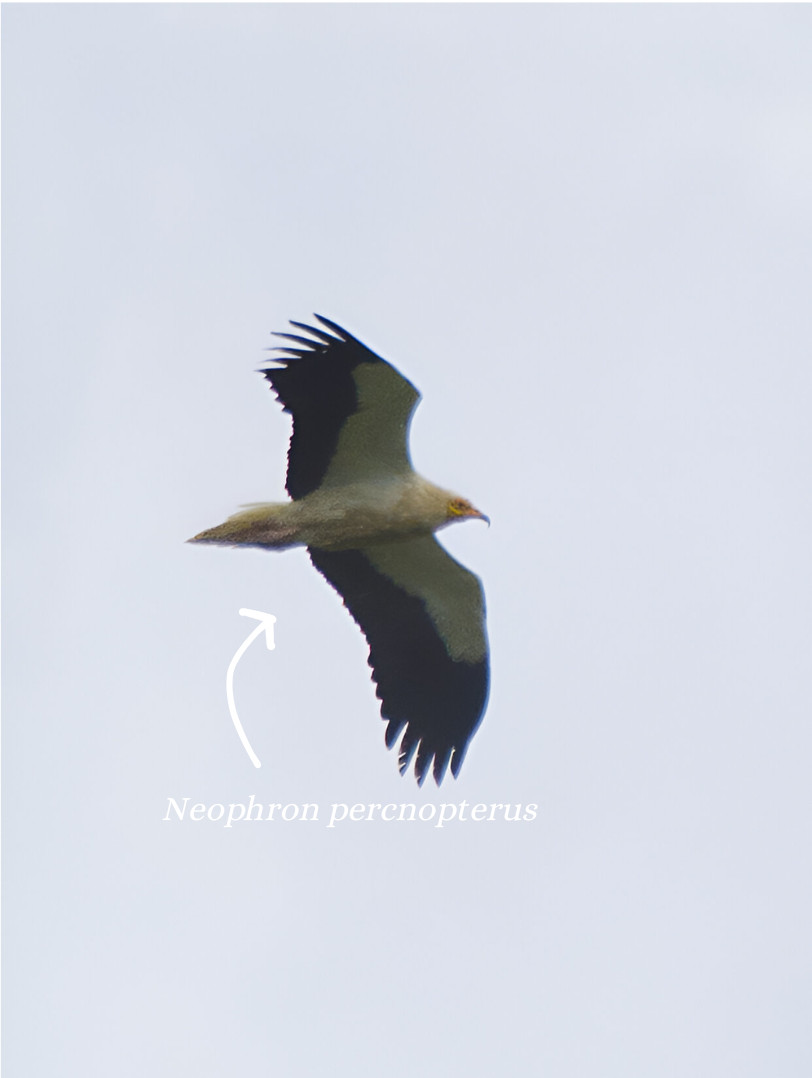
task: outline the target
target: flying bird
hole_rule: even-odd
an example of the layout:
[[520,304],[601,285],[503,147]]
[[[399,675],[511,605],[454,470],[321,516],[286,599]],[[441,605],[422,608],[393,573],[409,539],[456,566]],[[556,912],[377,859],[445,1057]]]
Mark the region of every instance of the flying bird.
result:
[[289,503],[252,503],[220,525],[197,534],[190,542],[280,550],[304,545],[314,566],[336,590],[366,638],[389,749],[399,740],[399,771],[405,775],[414,757],[414,773],[421,786],[430,770],[439,786],[449,766],[455,778],[484,712],[488,695],[489,671],[484,598],[480,579],[449,555],[433,534],[456,521],[488,518],[463,497],[432,484],[412,470],[407,433],[420,393],[396,369],[331,320],[315,315],[320,327],[290,322],[306,335],[275,333],[293,345],[276,347],[275,365],[260,371],[293,421],[286,480]]

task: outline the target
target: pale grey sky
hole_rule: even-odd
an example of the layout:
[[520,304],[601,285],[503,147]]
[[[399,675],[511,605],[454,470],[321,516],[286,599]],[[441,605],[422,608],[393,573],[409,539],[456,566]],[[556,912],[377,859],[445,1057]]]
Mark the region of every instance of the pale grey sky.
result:
[[[810,788],[812,251],[812,13],[807,5],[100,5],[6,5],[3,10],[3,303],[5,556],[5,1061],[9,1078],[219,1075],[574,1078],[805,1078],[810,1072]],[[398,366],[425,394],[411,432],[416,467],[470,497],[494,523],[449,530],[443,542],[485,581],[494,671],[490,706],[458,780],[418,790],[386,750],[361,635],[303,554],[191,548],[183,540],[247,502],[281,497],[289,423],[258,374],[272,331],[318,311],[339,322]],[[264,803],[538,803],[535,821],[432,824],[163,822],[168,797],[229,804],[253,795]],[[276,651],[254,645],[238,667],[235,695],[262,770],[252,768],[228,720],[225,668],[252,627],[240,606],[276,615]]]

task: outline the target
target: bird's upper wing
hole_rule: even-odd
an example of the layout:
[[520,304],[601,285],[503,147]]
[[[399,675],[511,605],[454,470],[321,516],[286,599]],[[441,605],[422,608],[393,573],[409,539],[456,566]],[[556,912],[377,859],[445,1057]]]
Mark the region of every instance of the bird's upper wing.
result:
[[389,364],[336,324],[320,316],[314,316],[332,332],[295,322],[291,324],[311,335],[275,334],[295,342],[297,346],[280,348],[279,366],[261,371],[294,421],[289,451],[286,488],[293,499],[300,498],[320,487],[389,478],[411,472],[407,440],[409,421],[421,394]]
[[470,741],[481,720],[488,696],[489,678],[484,596],[479,578],[453,559],[432,535],[341,552],[309,548],[311,561],[339,593],[369,642],[369,659],[380,700],[382,719],[387,720],[386,745],[391,748],[403,730],[399,759],[401,775],[407,770],[416,749],[415,774],[421,785],[433,763],[434,778],[439,785],[449,764],[456,778]]

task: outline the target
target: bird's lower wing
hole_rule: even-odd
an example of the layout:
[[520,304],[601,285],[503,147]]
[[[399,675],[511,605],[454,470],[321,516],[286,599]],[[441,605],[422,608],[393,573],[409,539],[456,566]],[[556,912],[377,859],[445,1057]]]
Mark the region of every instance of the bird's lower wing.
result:
[[416,751],[415,774],[421,785],[433,763],[435,782],[440,783],[449,764],[456,777],[471,739],[480,722],[487,701],[489,677],[484,598],[479,579],[450,556],[432,536],[407,540],[373,545],[358,550],[332,551],[309,548],[310,560],[340,595],[369,642],[369,659],[381,704],[381,716],[387,721],[386,744],[391,748],[402,732],[399,759],[401,775],[406,772]]

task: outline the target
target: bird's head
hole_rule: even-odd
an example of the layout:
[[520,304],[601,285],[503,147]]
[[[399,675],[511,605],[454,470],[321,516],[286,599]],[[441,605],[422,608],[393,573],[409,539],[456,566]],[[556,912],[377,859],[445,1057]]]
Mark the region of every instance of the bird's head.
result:
[[461,497],[455,496],[448,500],[446,508],[447,521],[448,523],[469,518],[474,518],[483,520],[490,526],[490,518],[484,514],[472,505],[470,501]]

